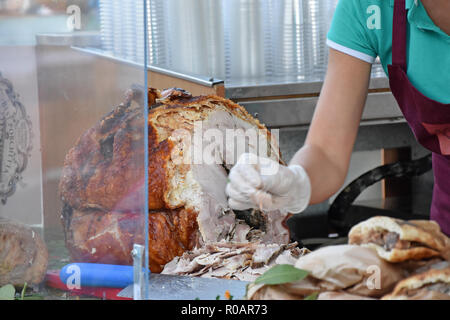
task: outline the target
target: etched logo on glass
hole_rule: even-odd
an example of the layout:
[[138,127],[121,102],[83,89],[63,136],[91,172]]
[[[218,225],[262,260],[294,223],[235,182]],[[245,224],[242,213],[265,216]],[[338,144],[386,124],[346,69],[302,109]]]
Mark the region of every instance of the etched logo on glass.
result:
[[0,72],[0,202],[5,205],[8,197],[12,196],[15,192],[17,182],[22,179],[21,173],[26,169],[32,146],[31,141],[32,137],[31,126],[31,121],[26,113],[25,107],[19,102],[18,97],[15,93],[11,82],[3,77]]

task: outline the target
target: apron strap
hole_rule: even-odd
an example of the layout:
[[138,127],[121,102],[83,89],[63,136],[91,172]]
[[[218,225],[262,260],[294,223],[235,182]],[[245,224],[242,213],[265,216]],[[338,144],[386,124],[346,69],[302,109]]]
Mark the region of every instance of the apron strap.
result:
[[392,64],[395,66],[399,66],[406,72],[407,67],[406,58],[407,36],[407,12],[406,7],[405,0],[395,0],[394,6],[393,27],[392,50]]

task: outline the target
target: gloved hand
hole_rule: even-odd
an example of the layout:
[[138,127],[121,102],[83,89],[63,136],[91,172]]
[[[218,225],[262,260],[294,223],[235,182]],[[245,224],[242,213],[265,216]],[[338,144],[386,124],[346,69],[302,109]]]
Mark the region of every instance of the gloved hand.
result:
[[272,211],[279,210],[284,212],[299,213],[305,210],[309,203],[311,195],[311,185],[310,180],[305,170],[299,165],[284,166],[273,160],[266,158],[259,157],[254,154],[246,153],[241,156],[236,164],[231,170],[229,176],[229,182],[226,188],[226,192],[229,198],[229,205],[232,209],[239,210],[245,210],[253,208],[259,209],[265,211]]

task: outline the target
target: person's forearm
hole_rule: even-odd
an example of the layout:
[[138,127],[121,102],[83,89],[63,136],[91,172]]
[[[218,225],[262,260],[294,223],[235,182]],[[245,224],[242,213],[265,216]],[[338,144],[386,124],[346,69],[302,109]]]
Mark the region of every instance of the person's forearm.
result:
[[368,63],[332,49],[330,51],[327,73],[304,147],[298,151],[291,161],[291,164],[299,164],[307,171],[310,180],[312,189],[310,204],[323,202],[338,191],[345,181],[353,148],[366,99],[369,84],[371,67]]
[[290,162],[290,165],[300,165],[305,169],[308,174],[311,184],[312,191],[311,195],[310,204],[315,204],[323,202],[339,190],[343,184],[347,173],[345,169],[341,168],[329,158],[327,156],[320,148],[310,145],[304,145],[294,156]]

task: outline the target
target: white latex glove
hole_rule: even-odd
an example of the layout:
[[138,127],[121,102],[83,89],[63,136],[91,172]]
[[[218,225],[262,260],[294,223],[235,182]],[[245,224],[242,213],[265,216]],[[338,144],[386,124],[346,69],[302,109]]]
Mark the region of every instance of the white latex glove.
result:
[[311,187],[310,180],[305,170],[299,165],[284,166],[270,159],[259,157],[254,154],[245,153],[241,156],[236,164],[231,170],[229,176],[229,182],[226,188],[226,192],[229,198],[228,203],[231,208],[237,210],[245,210],[253,208],[260,209],[264,211],[271,211],[280,210],[284,212],[299,213],[305,210],[309,203],[311,195]]

